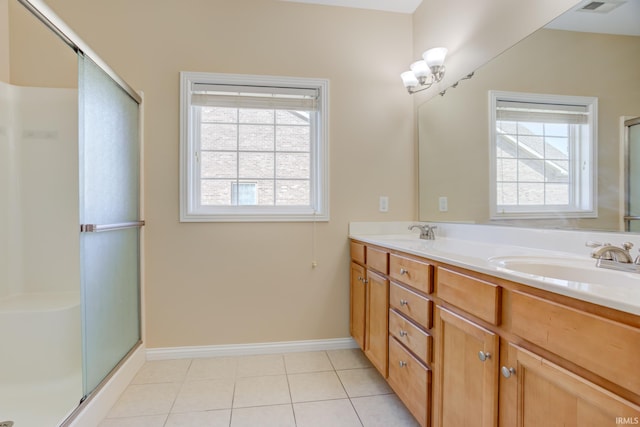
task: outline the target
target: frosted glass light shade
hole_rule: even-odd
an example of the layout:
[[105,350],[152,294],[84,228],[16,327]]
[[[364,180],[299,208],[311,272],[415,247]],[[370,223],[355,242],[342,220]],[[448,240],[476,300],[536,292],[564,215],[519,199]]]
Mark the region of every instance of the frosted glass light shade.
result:
[[424,60],[420,60],[411,64],[410,68],[414,75],[419,79],[422,77],[427,77],[430,73],[431,75],[431,71]]
[[401,74],[401,78],[403,82],[404,86],[408,88],[417,86],[418,84],[418,80],[415,75],[413,71],[406,71]]
[[423,58],[428,68],[443,66],[446,55],[448,51],[447,48],[441,47],[433,48],[428,50],[423,53]]

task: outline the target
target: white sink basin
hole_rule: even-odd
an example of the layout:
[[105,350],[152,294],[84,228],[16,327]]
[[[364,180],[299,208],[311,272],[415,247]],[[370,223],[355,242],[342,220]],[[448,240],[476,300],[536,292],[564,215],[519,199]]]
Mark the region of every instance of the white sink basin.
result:
[[500,270],[516,273],[566,281],[599,284],[603,285],[620,284],[628,284],[634,286],[640,286],[640,274],[600,268],[595,267],[596,261],[591,259],[524,256],[493,257],[489,260],[491,264]]

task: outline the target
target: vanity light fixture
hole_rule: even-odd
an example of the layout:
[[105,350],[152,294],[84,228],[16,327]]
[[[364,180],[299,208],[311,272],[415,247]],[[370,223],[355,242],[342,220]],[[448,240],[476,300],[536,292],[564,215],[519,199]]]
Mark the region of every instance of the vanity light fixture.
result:
[[410,94],[425,90],[443,79],[445,71],[444,61],[447,53],[447,49],[442,47],[428,49],[422,54],[423,59],[415,62],[410,66],[411,71],[402,72],[401,77],[404,85]]

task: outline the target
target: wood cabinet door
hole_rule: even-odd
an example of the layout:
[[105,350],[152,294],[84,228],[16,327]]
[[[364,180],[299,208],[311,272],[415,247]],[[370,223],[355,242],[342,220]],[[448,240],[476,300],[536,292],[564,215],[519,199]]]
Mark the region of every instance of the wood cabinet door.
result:
[[351,263],[350,294],[350,333],[361,349],[365,350],[365,334],[366,312],[366,273],[365,268],[353,262]]
[[388,350],[388,321],[389,299],[389,280],[371,271],[367,271],[367,286],[368,290],[367,299],[366,333],[365,344],[365,353],[373,364],[384,377],[387,378]]
[[[613,426],[627,424],[640,424],[640,407],[590,382],[585,379],[550,362],[533,353],[509,343],[508,360],[502,360],[501,393],[510,394],[509,407],[501,408],[501,426],[536,427],[590,427]],[[507,403],[502,398],[501,403]]]
[[497,335],[468,320],[438,306],[436,312],[437,344],[435,362],[437,381],[434,391],[434,425],[444,427],[465,427],[469,426],[492,427],[497,426],[497,418],[499,339]]

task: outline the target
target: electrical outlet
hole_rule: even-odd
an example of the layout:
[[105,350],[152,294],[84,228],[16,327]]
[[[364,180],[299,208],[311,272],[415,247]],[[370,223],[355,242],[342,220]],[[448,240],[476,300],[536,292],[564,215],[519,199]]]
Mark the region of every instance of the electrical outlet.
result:
[[380,196],[379,201],[379,211],[382,212],[388,212],[389,208],[389,198],[386,196]]
[[439,211],[442,212],[447,212],[448,210],[448,199],[446,196],[443,196],[439,197]]

